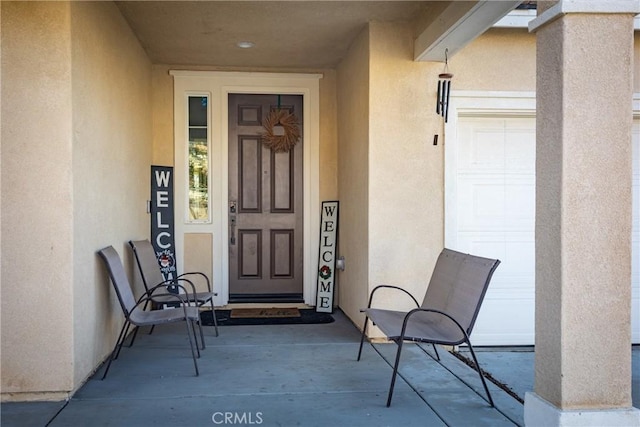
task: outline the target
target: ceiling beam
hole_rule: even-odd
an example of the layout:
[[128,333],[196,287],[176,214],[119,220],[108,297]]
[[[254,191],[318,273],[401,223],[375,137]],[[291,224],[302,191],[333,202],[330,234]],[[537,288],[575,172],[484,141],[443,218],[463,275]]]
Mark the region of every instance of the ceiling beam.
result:
[[452,1],[448,7],[431,23],[425,29],[416,39],[414,45],[414,61],[434,61],[445,62],[445,50],[448,50],[448,57],[452,56],[470,42],[483,33],[499,20],[521,3],[521,1],[494,1],[481,0],[477,1]]

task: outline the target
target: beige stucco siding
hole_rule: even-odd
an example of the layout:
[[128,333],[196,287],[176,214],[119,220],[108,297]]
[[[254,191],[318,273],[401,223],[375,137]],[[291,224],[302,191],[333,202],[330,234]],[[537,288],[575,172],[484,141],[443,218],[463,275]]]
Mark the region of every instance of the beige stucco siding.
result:
[[336,70],[323,70],[323,77],[319,80],[320,85],[319,89],[320,95],[320,142],[319,151],[320,177],[319,190],[320,200],[338,200],[338,119],[337,92],[336,88],[337,82],[337,74]]
[[369,233],[369,102],[370,95],[369,78],[369,30],[363,31],[350,48],[347,56],[340,64],[337,71],[337,104],[339,113],[338,128],[338,183],[340,202],[340,254],[345,256],[347,265],[345,271],[339,274],[338,280],[340,307],[351,319],[360,321],[361,315],[359,311],[368,297],[369,257],[368,251]]
[[[361,324],[364,316],[358,311],[366,305],[371,289],[380,284],[393,284],[405,288],[419,299],[423,297],[435,260],[443,245],[443,143],[433,146],[433,136],[438,133],[442,142],[442,119],[434,113],[438,73],[442,70],[440,64],[414,62],[412,58],[413,41],[411,31],[406,25],[371,23],[352,46],[347,57],[338,68],[339,190],[341,205],[340,253],[346,257],[347,269],[339,275],[340,291],[340,307],[356,324]],[[388,307],[407,308],[410,301],[401,294],[380,293],[380,300]],[[373,328],[370,335],[377,336],[378,332]]]
[[151,131],[151,65],[139,43],[114,4],[107,2],[71,2],[71,23],[73,78],[73,110],[74,268],[73,304],[74,318],[74,385],[80,383],[105,356],[115,341],[123,318],[120,307],[95,251],[104,246],[113,245],[128,265],[128,271],[132,273],[131,254],[125,243],[129,239],[146,238],[149,232],[149,217],[146,213],[146,201],[149,197],[150,167],[152,154]]
[[[412,61],[413,41],[409,29],[404,25],[372,23],[371,28],[370,133],[369,191],[370,251],[370,286],[393,284],[403,287],[421,300],[424,294],[432,268],[443,244],[443,144],[433,145],[433,136],[440,132],[441,118],[434,113],[438,69],[437,64]],[[390,302],[408,308],[406,298],[399,295]]]
[[536,65],[536,37],[525,29],[491,29],[472,42],[450,59],[449,64],[449,70],[454,74],[452,85],[452,90],[495,91],[535,91],[536,85],[535,75]]
[[[536,35],[529,32],[525,29],[501,29],[495,28],[489,30],[472,42],[450,59],[449,68],[454,75],[452,86],[453,90],[492,91],[536,91]],[[640,92],[640,31],[634,31],[634,65],[633,84],[634,92]]]
[[[452,90],[491,91],[536,91],[536,36],[525,29],[515,29],[495,28],[489,30],[472,42],[450,59],[449,68],[454,75],[452,82]],[[640,92],[640,31],[634,31],[634,70],[633,84],[634,92]]]
[[[1,197],[2,203],[2,393],[27,391],[56,392],[72,389],[73,383],[73,310],[71,306],[73,273],[73,242],[72,145],[71,140],[72,126],[70,10],[69,3],[12,3],[2,2],[2,180],[4,184]],[[31,310],[35,315],[25,315],[25,310]]]
[[[94,252],[112,243],[125,259],[130,255],[124,250],[126,240],[145,236],[148,231],[148,219],[145,211],[151,150],[150,64],[135,37],[113,4],[105,2],[56,3],[52,2],[2,2],[2,180],[5,184],[2,195],[2,400],[61,399],[72,393],[106,356],[114,342],[123,318],[103,269]],[[36,313],[25,317],[25,309]]]

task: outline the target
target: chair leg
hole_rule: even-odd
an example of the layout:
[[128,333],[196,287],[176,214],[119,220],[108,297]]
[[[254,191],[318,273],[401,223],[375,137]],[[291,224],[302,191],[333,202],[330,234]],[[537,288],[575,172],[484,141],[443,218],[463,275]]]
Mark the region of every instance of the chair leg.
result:
[[471,344],[469,340],[466,341],[469,346],[472,357],[478,372],[488,398],[488,402],[492,408],[493,406],[494,408],[494,403],[485,380],[484,376],[482,375],[482,371],[476,357],[475,353]]
[[[131,324],[127,321],[124,322],[126,323],[122,326],[125,327],[126,325],[126,329],[123,331],[123,334],[121,338],[122,341],[119,348],[118,349],[117,353],[115,355],[114,359],[118,359],[122,346],[123,344],[124,346],[124,341],[125,341],[129,331]],[[133,343],[132,341],[129,346],[130,348]],[[136,328],[137,330],[137,325]]]
[[365,316],[365,319],[362,331],[361,339],[357,359],[358,362],[360,360],[363,347],[363,345],[367,329],[368,323],[368,316]]
[[[196,353],[194,349],[194,343],[192,337],[192,332],[195,339],[195,331],[193,331],[193,327],[192,323],[189,319],[185,319],[185,321],[187,329],[187,334],[189,339],[192,356],[196,373],[196,376],[199,376],[199,372],[196,357]],[[197,341],[196,342],[196,349],[198,348]],[[198,358],[199,356],[199,351],[198,353]]]
[[403,343],[404,340],[401,338],[396,341],[398,347],[392,377],[386,405],[388,407],[390,406],[393,394],[399,364],[400,360]]
[[126,328],[127,330],[130,322],[125,321],[119,335],[113,350],[109,356],[109,360],[106,367],[101,380],[104,380],[109,370],[111,364],[113,360],[117,358],[117,354],[119,354],[119,351],[126,336],[124,333]]
[[437,349],[435,344],[432,344],[432,346],[436,355],[436,360],[439,361],[440,361],[440,357]]
[[[202,324],[201,320],[198,320],[197,322],[198,328],[199,326],[201,340],[202,346],[202,350],[204,350],[206,348],[203,331]],[[215,314],[214,315],[215,317]]]
[[212,314],[214,324],[215,332],[215,336],[218,337],[219,335],[218,326],[215,309],[214,306],[213,297],[210,301],[211,304]]
[[197,353],[197,357],[200,358],[201,356],[200,352],[200,348],[198,342],[197,336],[195,328],[195,321],[191,320],[188,320],[189,323],[190,321],[191,326],[191,330],[195,344],[196,351]]
[[133,333],[132,337],[128,346],[130,348],[132,347],[137,336],[138,330],[139,332],[139,328],[140,327],[136,326]]
[[[161,308],[158,304],[152,301],[148,300],[147,300],[144,305],[143,310],[146,310],[148,305],[149,305],[149,302],[151,302],[151,310],[156,310]],[[152,334],[155,327],[155,325],[151,325],[151,327],[148,333],[148,335],[151,335]],[[133,340],[132,339],[131,345],[133,344]],[[137,335],[137,331],[136,329],[136,333]]]

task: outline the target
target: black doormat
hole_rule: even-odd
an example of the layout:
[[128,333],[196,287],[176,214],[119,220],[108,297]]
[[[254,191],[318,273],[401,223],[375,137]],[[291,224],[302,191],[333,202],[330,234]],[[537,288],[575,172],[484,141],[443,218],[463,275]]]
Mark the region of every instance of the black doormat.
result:
[[[216,310],[216,318],[219,326],[248,325],[274,325],[297,324],[321,324],[334,322],[334,318],[328,313],[319,313],[312,309],[299,309],[300,316],[292,317],[248,317],[231,317],[231,310]],[[213,326],[212,312],[209,310],[200,313],[201,320],[203,326]]]

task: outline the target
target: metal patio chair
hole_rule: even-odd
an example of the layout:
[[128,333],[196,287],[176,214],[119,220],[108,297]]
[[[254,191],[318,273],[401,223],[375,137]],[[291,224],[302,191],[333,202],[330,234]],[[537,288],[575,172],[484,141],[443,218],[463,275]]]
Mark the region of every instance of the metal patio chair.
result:
[[[180,322],[185,322],[195,369],[197,377],[199,373],[196,356],[200,357],[194,323],[200,321],[198,307],[190,307],[183,296],[175,294],[163,294],[182,305],[179,307],[162,310],[145,311],[144,308],[151,299],[152,292],[165,289],[163,286],[150,289],[136,301],[132,289],[117,251],[111,246],[102,249],[98,252],[106,267],[126,319],[121,330],[104,372],[102,379],[106,377],[113,360],[117,358],[127,335],[130,325],[139,326],[153,326],[161,324]],[[204,338],[201,330],[201,340]]]
[[[154,248],[148,240],[141,240],[137,241],[128,241],[131,247],[135,256],[136,261],[145,289],[160,285],[169,286],[178,284],[185,279],[191,288],[188,293],[189,297],[194,304],[198,306],[202,306],[208,302],[210,303],[215,330],[215,336],[219,335],[213,299],[218,294],[212,291],[210,281],[206,274],[199,272],[186,272],[178,276],[172,280],[165,280],[159,266]],[[198,276],[203,278],[206,284],[207,291],[198,291],[191,280],[186,279],[191,276]],[[160,306],[171,302],[170,298],[153,296],[153,302],[154,306]]]
[[[408,291],[398,287],[389,285],[380,285],[373,289],[369,299],[368,308],[362,310],[366,315],[357,360],[360,360],[369,319],[391,340],[398,345],[386,407],[390,406],[399,365],[403,342],[408,341],[428,343],[432,344],[439,361],[439,357],[435,344],[455,346],[465,343],[469,346],[470,351],[478,371],[490,405],[494,406],[493,401],[479,365],[469,338],[492,275],[499,264],[499,260],[484,258],[458,252],[445,248],[439,256],[421,306]],[[377,290],[385,288],[401,291],[408,295],[416,305],[414,309],[406,312],[372,308],[373,297]]]

